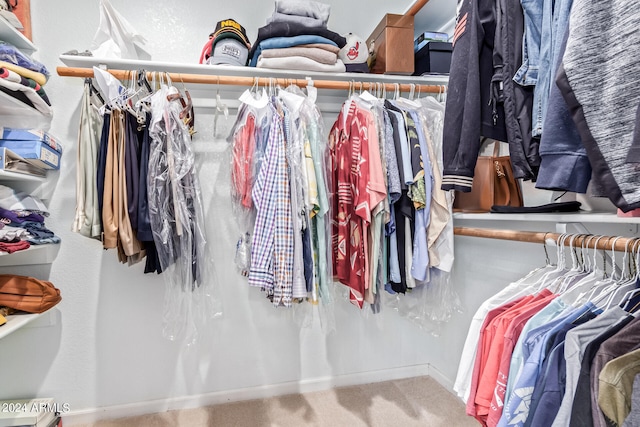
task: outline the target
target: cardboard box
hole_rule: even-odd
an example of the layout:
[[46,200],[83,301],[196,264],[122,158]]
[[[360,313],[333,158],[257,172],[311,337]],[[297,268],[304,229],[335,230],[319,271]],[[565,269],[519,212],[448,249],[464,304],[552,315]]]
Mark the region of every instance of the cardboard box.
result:
[[414,75],[421,75],[425,73],[433,73],[448,74],[450,71],[452,52],[452,43],[446,42],[428,41],[415,55],[415,71]]
[[395,14],[386,14],[368,38],[367,45],[370,54],[369,59],[369,67],[372,73],[381,74],[388,74],[411,75],[414,73],[414,17]]

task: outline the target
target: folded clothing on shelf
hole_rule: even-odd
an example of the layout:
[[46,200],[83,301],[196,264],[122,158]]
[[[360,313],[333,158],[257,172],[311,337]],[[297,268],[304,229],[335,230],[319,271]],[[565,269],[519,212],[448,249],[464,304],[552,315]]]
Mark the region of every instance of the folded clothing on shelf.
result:
[[275,9],[274,14],[314,18],[326,26],[330,15],[331,7],[329,4],[313,1],[285,0],[275,0]]
[[13,64],[33,71],[42,74],[48,78],[50,74],[46,66],[24,54],[14,46],[1,40],[0,42],[0,60],[8,62]]
[[258,36],[249,53],[250,65],[255,67],[262,51],[271,48],[281,48],[297,46],[302,44],[319,43],[329,43],[341,48],[346,45],[346,38],[324,27],[306,27],[302,24],[290,22],[273,22],[258,29]]
[[341,73],[345,72],[345,66],[339,58],[333,65],[322,63],[306,57],[300,56],[278,57],[266,58],[261,56],[258,60],[256,67],[260,68],[277,69],[288,70],[309,71],[318,72]]

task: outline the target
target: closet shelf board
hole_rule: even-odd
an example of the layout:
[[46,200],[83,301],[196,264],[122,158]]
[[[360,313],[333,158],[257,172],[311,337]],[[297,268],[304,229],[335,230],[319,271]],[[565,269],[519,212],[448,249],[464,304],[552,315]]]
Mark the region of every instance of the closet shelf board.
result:
[[7,321],[4,325],[0,326],[0,339],[5,337],[23,327],[27,325],[38,318],[48,313],[46,311],[42,313],[30,314],[18,314],[7,316]]
[[4,267],[22,265],[28,265],[49,264],[53,262],[57,256],[61,244],[44,244],[42,245],[33,245],[28,249],[16,252],[12,254],[1,252],[0,255],[0,267]]
[[575,213],[541,214],[534,213],[520,214],[477,213],[454,213],[454,220],[469,220],[492,221],[498,221],[502,222],[509,221],[547,222],[558,223],[571,223],[575,222],[586,223],[631,223],[640,224],[640,217],[619,217],[614,213],[603,213],[591,212],[589,213],[577,212]]
[[[87,68],[103,65],[110,69],[158,71],[174,73],[235,76],[244,77],[263,77],[301,79],[308,77],[312,79],[321,80],[352,81],[365,83],[363,89],[367,89],[366,82],[378,83],[421,84],[446,85],[448,81],[448,75],[408,76],[359,73],[331,73],[296,71],[266,69],[251,67],[206,65],[193,63],[179,63],[137,60],[110,59],[71,55],[60,55],[59,60],[68,67]],[[361,88],[356,84],[355,90]]]
[[21,33],[10,23],[3,17],[0,16],[0,40],[4,41],[11,44],[17,48],[25,54],[30,55],[37,50],[36,46],[27,38]]
[[47,178],[43,177],[35,176],[23,173],[8,171],[0,169],[0,184],[4,182],[11,183],[19,182],[36,183],[44,183]]
[[0,127],[5,127],[33,129],[49,130],[51,123],[51,118],[45,117],[42,113],[5,93],[0,90]]

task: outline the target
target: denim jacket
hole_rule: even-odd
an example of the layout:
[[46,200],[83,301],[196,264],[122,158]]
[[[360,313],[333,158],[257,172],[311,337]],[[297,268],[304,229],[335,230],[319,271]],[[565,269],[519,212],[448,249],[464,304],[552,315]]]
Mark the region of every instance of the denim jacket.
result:
[[538,0],[521,0],[522,7],[524,12],[525,32],[523,43],[523,64],[512,79],[522,86],[534,86],[533,115],[532,136],[537,137],[542,135],[552,81],[558,62],[557,58],[562,42],[562,34],[568,23],[571,1]]

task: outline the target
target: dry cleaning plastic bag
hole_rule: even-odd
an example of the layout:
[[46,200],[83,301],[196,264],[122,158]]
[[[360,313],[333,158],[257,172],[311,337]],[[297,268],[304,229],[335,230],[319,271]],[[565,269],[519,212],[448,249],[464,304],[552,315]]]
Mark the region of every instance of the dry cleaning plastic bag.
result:
[[100,0],[100,21],[98,29],[94,37],[91,49],[94,57],[101,58],[151,60],[151,56],[145,49],[146,39],[136,31],[126,19],[116,11],[108,0]]

